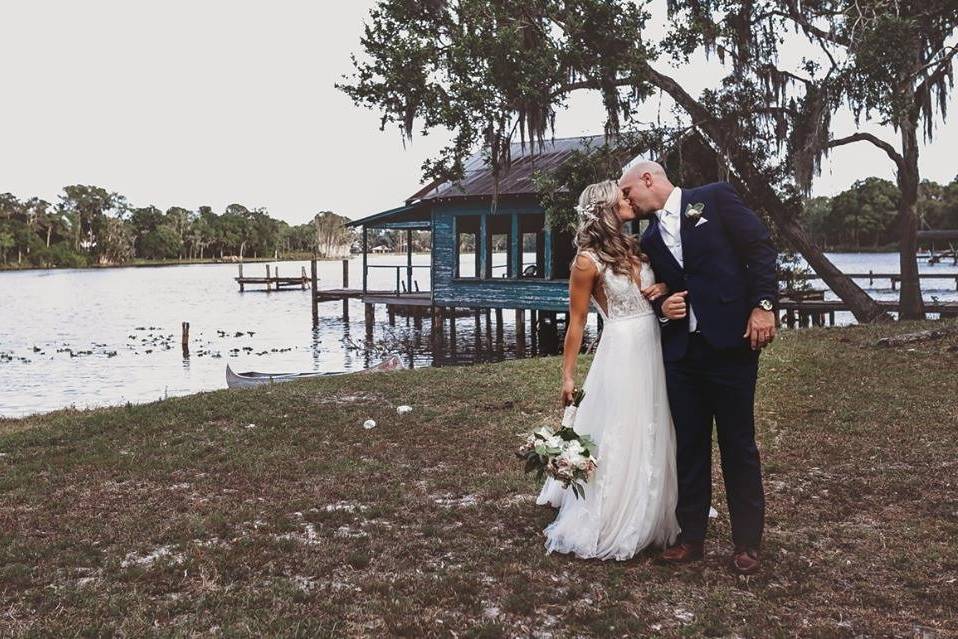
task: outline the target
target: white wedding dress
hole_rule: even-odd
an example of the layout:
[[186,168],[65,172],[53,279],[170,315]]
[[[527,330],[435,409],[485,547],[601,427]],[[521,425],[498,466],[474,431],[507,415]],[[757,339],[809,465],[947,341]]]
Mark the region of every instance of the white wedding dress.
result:
[[[607,270],[592,252],[582,251],[596,263],[608,306],[604,310],[593,294],[592,299],[605,324],[593,360],[582,387],[586,392],[572,424],[577,433],[590,435],[597,445],[598,470],[585,486],[585,497],[578,499],[560,483],[548,477],[535,503],[560,508],[555,520],[545,530],[547,552],[573,553],[580,558],[627,560],[649,545],[662,546],[672,544],[680,530],[675,514],[678,490],[676,473],[675,438],[668,401],[658,319],[633,278]],[[654,274],[649,264],[643,264],[640,276],[643,288],[654,283]]]

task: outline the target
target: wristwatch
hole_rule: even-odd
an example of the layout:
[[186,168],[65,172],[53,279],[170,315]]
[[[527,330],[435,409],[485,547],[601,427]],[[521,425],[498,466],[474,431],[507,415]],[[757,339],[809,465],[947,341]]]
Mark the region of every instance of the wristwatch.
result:
[[763,298],[758,302],[757,307],[765,311],[772,311],[774,307],[772,301],[766,298]]

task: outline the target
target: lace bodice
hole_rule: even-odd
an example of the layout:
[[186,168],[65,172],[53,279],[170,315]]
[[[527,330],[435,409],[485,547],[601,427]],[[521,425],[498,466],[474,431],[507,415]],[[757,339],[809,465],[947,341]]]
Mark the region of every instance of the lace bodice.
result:
[[651,285],[655,282],[654,272],[648,263],[643,261],[640,274],[641,288],[634,279],[626,275],[619,274],[604,265],[592,251],[583,251],[596,265],[599,271],[600,282],[604,292],[608,308],[603,308],[594,295],[590,298],[598,310],[604,321],[616,320],[646,315],[653,312],[651,305],[641,293],[641,289]]

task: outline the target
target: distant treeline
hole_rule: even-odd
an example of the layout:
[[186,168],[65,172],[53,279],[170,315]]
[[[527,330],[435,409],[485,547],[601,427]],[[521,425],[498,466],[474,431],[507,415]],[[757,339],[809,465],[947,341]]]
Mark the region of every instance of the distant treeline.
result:
[[[808,200],[804,213],[804,225],[818,244],[828,249],[857,249],[878,248],[895,243],[899,235],[898,224],[899,188],[890,181],[874,177],[855,182],[849,189],[833,197],[815,197]],[[958,176],[949,184],[943,185],[927,180],[921,182],[917,207],[920,229],[958,229]]]
[[219,214],[207,205],[192,209],[175,206],[164,211],[152,205],[139,208],[131,206],[124,196],[95,186],[74,185],[65,187],[55,204],[36,197],[21,201],[10,193],[0,194],[0,265],[83,267],[98,264],[122,264],[137,260],[158,260],[223,258],[227,256],[248,257],[271,257],[280,254],[317,252],[321,257],[348,257],[356,232],[343,226],[346,218],[327,211],[318,213],[310,223],[293,226],[271,217],[264,208],[248,208],[241,204],[230,204]]

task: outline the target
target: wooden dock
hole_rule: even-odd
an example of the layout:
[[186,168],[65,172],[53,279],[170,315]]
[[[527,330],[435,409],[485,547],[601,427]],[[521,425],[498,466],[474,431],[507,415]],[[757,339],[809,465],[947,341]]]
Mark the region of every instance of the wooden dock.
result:
[[302,267],[300,276],[288,277],[278,275],[278,267],[274,270],[268,263],[265,267],[266,277],[250,277],[244,276],[243,264],[239,263],[238,277],[234,278],[239,285],[241,292],[245,292],[246,286],[251,285],[265,285],[265,291],[268,292],[284,290],[289,290],[297,287],[301,290],[305,290],[312,280],[306,273],[305,267]]
[[[840,312],[849,312],[848,306],[842,300],[805,299],[799,300],[783,297],[778,304],[779,310],[784,312],[781,323],[792,328],[815,326],[835,325],[835,313]],[[924,308],[926,313],[938,314],[942,318],[949,318],[958,317],[958,302],[933,302],[925,301]],[[880,300],[876,302],[885,310],[889,312],[898,312],[900,308],[898,301],[890,300]]]
[[357,299],[366,304],[382,304],[394,306],[432,306],[432,297],[429,291],[396,294],[395,290],[367,290],[347,288],[337,288],[335,289],[317,289],[315,297],[316,302],[321,302]]
[[[892,291],[896,289],[902,278],[899,273],[877,273],[870,271],[866,273],[845,274],[851,279],[868,280],[870,286],[874,286],[875,280],[889,280]],[[955,290],[958,291],[958,274],[954,273],[943,273],[939,274],[931,273],[918,273],[919,280],[931,279],[952,280],[955,282]],[[821,279],[817,274],[812,273],[805,279],[810,280]],[[788,278],[781,278],[781,281],[788,281]]]

